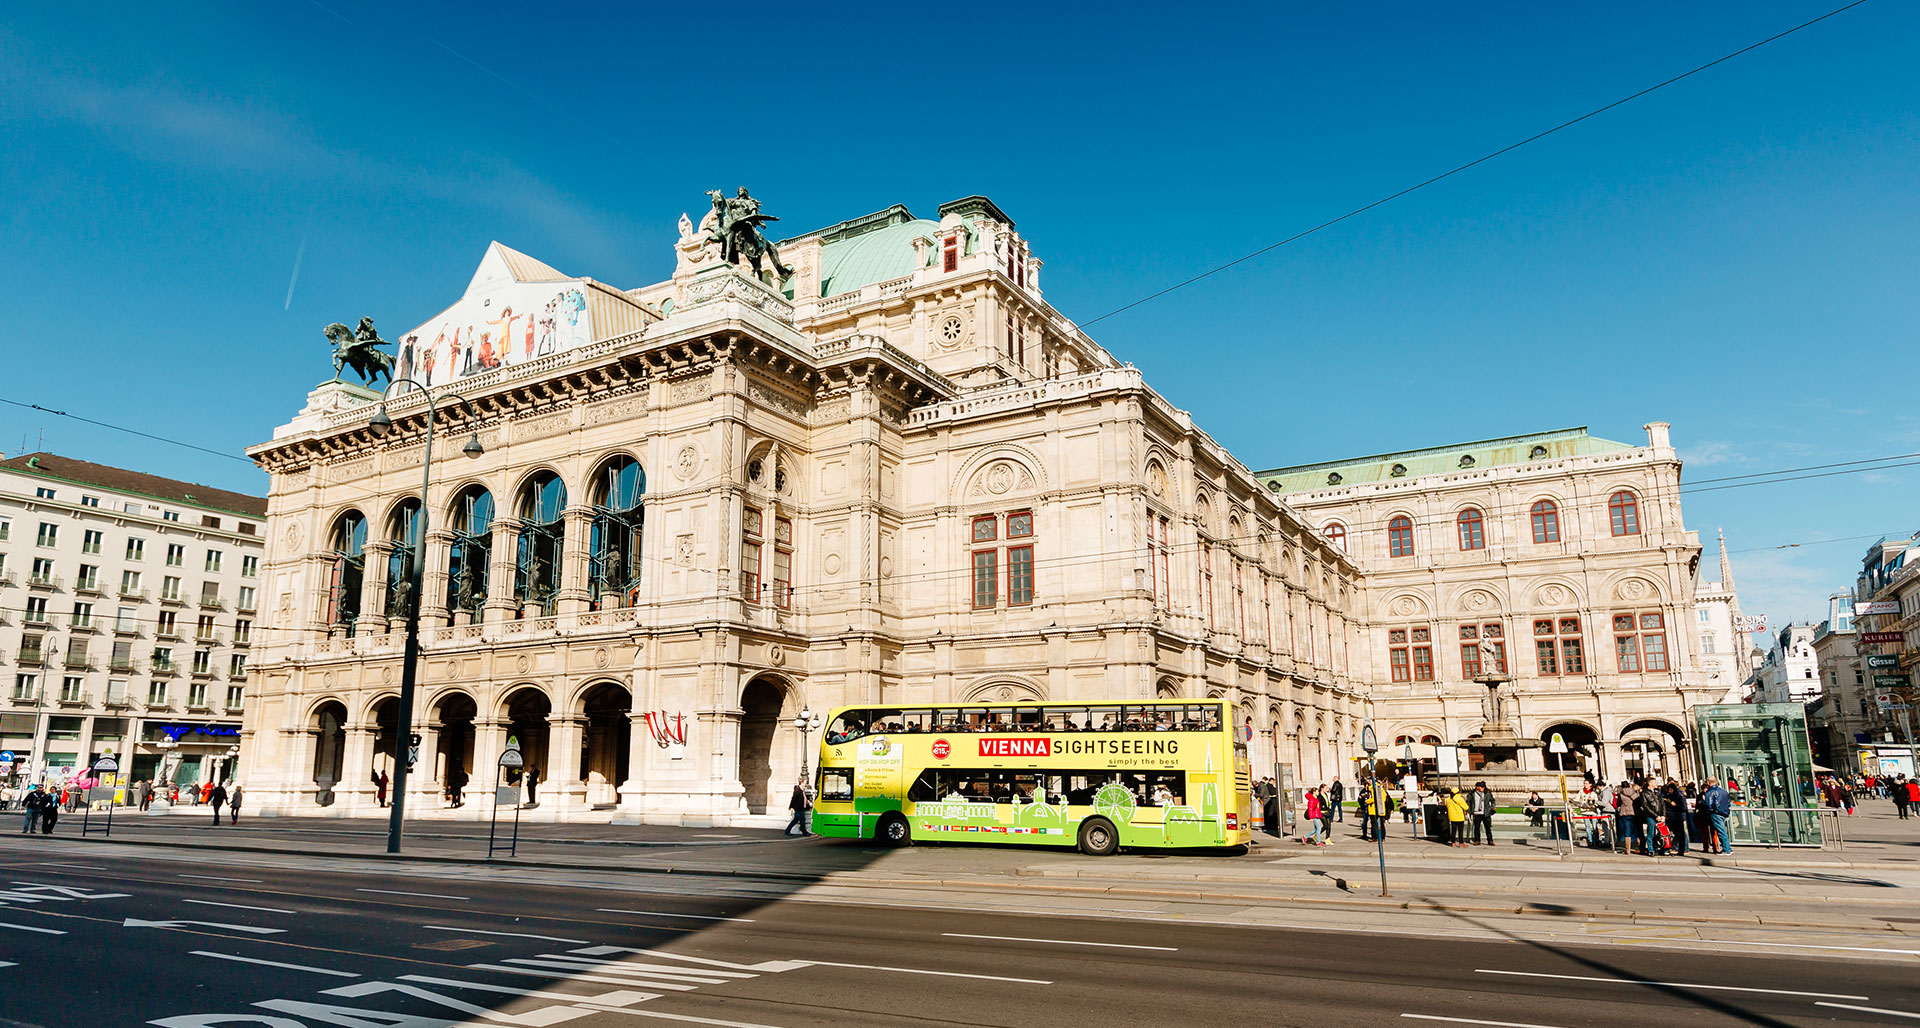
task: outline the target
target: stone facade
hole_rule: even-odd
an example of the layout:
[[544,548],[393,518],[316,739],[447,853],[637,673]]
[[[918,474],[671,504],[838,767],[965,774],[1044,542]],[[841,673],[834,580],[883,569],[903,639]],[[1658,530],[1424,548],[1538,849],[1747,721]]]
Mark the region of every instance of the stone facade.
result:
[[[1365,571],[1362,620],[1369,623],[1355,673],[1372,682],[1382,744],[1413,744],[1417,755],[1434,756],[1433,744],[1460,741],[1484,723],[1486,695],[1469,649],[1496,631],[1505,643],[1509,717],[1522,735],[1546,741],[1558,732],[1573,750],[1568,765],[1613,779],[1634,771],[1683,773],[1692,765],[1689,707],[1721,700],[1729,686],[1723,668],[1717,680],[1701,659],[1695,601],[1700,542],[1683,524],[1679,497],[1680,467],[1665,423],[1653,423],[1643,447],[1614,443],[1574,429],[1261,472],[1270,488],[1328,538],[1349,549]],[[1520,751],[1520,770],[1542,770],[1559,762],[1542,750]]]
[[[1046,303],[1030,246],[986,198],[944,204],[937,222],[895,207],[779,244],[794,278],[772,285],[727,264],[686,217],[671,280],[626,292],[567,276],[495,244],[462,301],[504,330],[439,353],[444,323],[403,335],[409,362],[465,398],[444,400],[427,489],[420,688],[413,723],[424,738],[410,810],[440,815],[447,779],[467,774],[482,791],[510,734],[543,775],[533,816],[717,824],[777,816],[805,757],[794,715],[843,704],[1227,696],[1250,728],[1256,768],[1287,760],[1313,780],[1337,774],[1367,712],[1359,681],[1366,658],[1359,570],[1181,412]],[[391,434],[372,433],[373,392],[330,383],[253,455],[271,475],[266,581],[277,630],[258,658],[243,769],[251,804],[283,812],[366,812],[375,805],[371,775],[391,761],[403,634],[391,586],[407,572],[411,503],[420,493],[426,408],[415,391],[390,390]],[[592,330],[546,354],[551,318],[529,319],[523,356],[508,290],[583,310]],[[477,458],[458,452],[470,434],[485,448]],[[441,816],[484,816],[485,802]]]

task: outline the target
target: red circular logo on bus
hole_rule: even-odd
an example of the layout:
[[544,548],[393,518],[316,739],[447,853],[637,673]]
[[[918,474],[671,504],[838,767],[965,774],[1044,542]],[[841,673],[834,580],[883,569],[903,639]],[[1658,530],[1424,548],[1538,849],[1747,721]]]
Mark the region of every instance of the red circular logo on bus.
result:
[[951,755],[951,743],[945,738],[935,739],[931,747],[932,754],[936,759],[945,760]]

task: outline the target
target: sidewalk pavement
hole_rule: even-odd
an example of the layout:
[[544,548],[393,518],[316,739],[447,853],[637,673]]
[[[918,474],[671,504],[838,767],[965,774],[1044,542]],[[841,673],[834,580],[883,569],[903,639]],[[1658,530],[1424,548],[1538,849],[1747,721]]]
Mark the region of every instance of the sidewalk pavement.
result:
[[[1920,934],[1920,819],[1899,822],[1885,803],[1867,806],[1848,823],[1849,839],[1843,851],[1738,849],[1732,857],[1643,857],[1577,848],[1571,857],[1555,854],[1536,838],[1462,850],[1411,838],[1412,826],[1390,823],[1385,848],[1388,897],[1382,898],[1375,846],[1358,838],[1358,825],[1337,826],[1333,845],[1303,848],[1293,840],[1259,836],[1246,854],[1140,851],[1095,860],[1067,850],[999,846],[927,844],[896,850],[850,841],[794,838],[773,830],[546,823],[522,826],[517,857],[487,860],[487,823],[438,821],[409,824],[402,860],[591,872],[693,875],[831,895],[874,895],[873,890],[1010,895],[1019,892],[1126,902],[1197,903],[1267,911],[1280,907],[1463,912],[1647,923],[1794,926],[1830,932]],[[287,854],[313,859],[385,859],[386,821],[374,819],[252,818],[218,828],[181,817],[135,818],[116,819],[110,845]],[[62,819],[59,835],[73,839],[78,821]]]

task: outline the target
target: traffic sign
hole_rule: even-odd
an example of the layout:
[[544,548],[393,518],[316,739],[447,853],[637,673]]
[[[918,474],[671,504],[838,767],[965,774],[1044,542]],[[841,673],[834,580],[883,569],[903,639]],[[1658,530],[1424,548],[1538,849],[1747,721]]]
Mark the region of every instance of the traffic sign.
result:
[[408,743],[410,747],[418,748],[422,743],[422,736],[419,732],[409,733]]
[[0,750],[0,762],[11,763],[16,760],[16,756],[14,752],[10,750]]
[[508,747],[502,751],[498,763],[501,768],[518,768],[524,766],[524,761],[520,750],[515,747]]
[[410,769],[417,764],[419,757],[419,745],[409,745],[407,753],[407,766]]
[[1568,748],[1561,733],[1556,732],[1551,736],[1548,748],[1549,752],[1556,754],[1564,754],[1568,752]]
[[94,764],[94,770],[96,774],[117,772],[120,768],[117,759],[110,755],[99,757]]

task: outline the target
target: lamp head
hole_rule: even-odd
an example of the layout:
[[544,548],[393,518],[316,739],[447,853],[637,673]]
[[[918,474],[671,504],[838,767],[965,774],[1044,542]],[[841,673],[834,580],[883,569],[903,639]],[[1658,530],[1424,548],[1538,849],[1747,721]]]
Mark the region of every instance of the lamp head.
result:
[[387,412],[382,401],[368,425],[369,429],[376,438],[384,438],[393,430],[393,423]]
[[463,448],[461,452],[466,456],[470,458],[477,458],[485,452],[484,448],[480,442],[476,433],[474,433],[468,442]]

